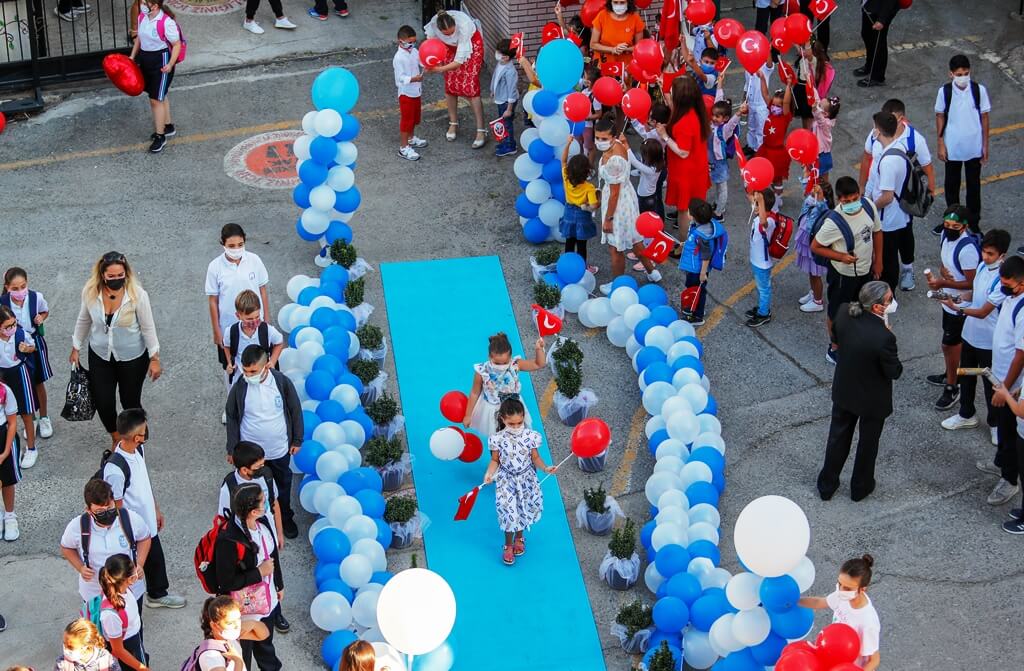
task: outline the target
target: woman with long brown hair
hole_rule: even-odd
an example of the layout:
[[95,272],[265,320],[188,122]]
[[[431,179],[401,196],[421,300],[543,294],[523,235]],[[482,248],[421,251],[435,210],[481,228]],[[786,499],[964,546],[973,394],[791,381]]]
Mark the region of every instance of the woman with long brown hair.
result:
[[676,209],[676,218],[679,211],[687,211],[691,200],[697,198],[704,199],[710,186],[710,180],[707,147],[707,139],[710,128],[707,111],[696,80],[689,76],[673,79],[671,91],[671,101],[672,113],[667,128],[660,126],[659,131],[666,144],[667,154],[666,168],[667,172],[665,204]]

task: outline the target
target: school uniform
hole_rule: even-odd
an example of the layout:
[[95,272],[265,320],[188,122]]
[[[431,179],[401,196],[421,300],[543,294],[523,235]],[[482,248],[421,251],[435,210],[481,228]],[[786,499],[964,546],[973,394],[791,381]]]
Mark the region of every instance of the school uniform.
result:
[[51,378],[53,374],[49,360],[47,344],[42,333],[42,328],[36,325],[34,319],[41,313],[49,313],[48,303],[40,292],[29,290],[28,295],[20,306],[14,301],[9,293],[0,294],[0,304],[5,305],[10,308],[15,315],[18,324],[26,334],[33,338],[37,351],[31,355],[32,363],[31,368],[33,384],[40,384]]
[[277,535],[273,507],[273,503],[279,498],[279,490],[272,477],[261,477],[246,481],[236,470],[229,474],[222,483],[219,492],[217,514],[224,515],[228,511],[226,516],[230,518],[232,490],[228,485],[229,479],[233,480],[235,487],[250,483],[255,483],[259,485],[264,495],[266,516],[275,535]]
[[[175,72],[174,68],[165,73],[160,70],[169,63],[172,45],[181,41],[181,34],[177,23],[161,10],[151,17],[140,12],[138,20],[138,36],[140,49],[138,55],[138,61],[143,77],[146,92],[151,100],[161,101],[165,100]],[[163,39],[160,35],[159,24],[162,24]]]
[[859,645],[858,657],[852,663],[858,667],[863,668],[870,657],[880,649],[880,620],[877,612],[870,598],[865,594],[868,603],[863,608],[854,608],[851,602],[840,599],[838,593],[834,592],[826,596],[826,603],[833,612],[832,622],[844,624],[850,627],[856,632]]
[[[1015,389],[1021,384],[1024,374],[1020,375],[1014,380],[1006,380],[1012,361],[1018,350],[1024,351],[1024,305],[1020,305],[1024,299],[1024,295],[1006,297],[1002,302],[993,333],[992,348],[992,372],[999,379],[1003,381],[1008,389]],[[1017,417],[1006,404],[995,409],[997,426],[997,450],[994,463],[1001,471],[1001,477],[1012,485],[1018,484],[1017,452]]]
[[[218,296],[219,326],[221,333],[237,321],[235,302],[238,294],[245,290],[251,290],[259,296],[261,304],[260,317],[269,322],[260,289],[269,283],[269,276],[265,266],[259,256],[245,250],[237,263],[232,262],[222,253],[212,260],[208,265],[205,283],[206,296]],[[226,369],[227,361],[222,348],[216,346],[219,362]]]
[[[215,669],[228,669],[230,663],[225,656],[227,651],[237,656],[241,657],[243,653],[237,641],[222,641],[222,646],[226,652],[220,652],[220,650],[211,649],[205,650],[199,654],[196,667],[197,671],[212,671]],[[233,671],[243,671],[237,669]]]
[[[1000,307],[1006,298],[1000,289],[999,272],[1000,263],[989,266],[981,262],[977,267],[972,287],[972,297],[970,303],[962,307],[976,309],[981,308],[987,303],[994,305],[996,309],[983,319],[967,316],[962,331],[961,367],[991,367],[993,355],[992,351],[994,330],[1000,314]],[[968,419],[975,417],[975,394],[978,376],[964,376],[959,379],[960,389],[960,405],[959,416]],[[984,393],[987,410],[986,424],[991,428],[997,425],[997,409],[991,404],[993,389],[987,378],[982,377]]]
[[[764,140],[764,127],[768,117],[768,106],[764,99],[761,88],[761,80],[757,75],[744,72],[744,90],[745,100],[748,105],[746,146],[751,150],[756,151],[760,148]],[[769,91],[772,90],[771,76],[775,70],[774,66],[764,65],[760,70],[765,73]]]
[[[0,487],[6,487],[18,484],[22,480],[20,436],[15,430],[10,455],[0,463]],[[17,400],[12,390],[4,383],[0,381],[0,442],[0,451],[6,443],[8,428],[8,422],[16,423],[16,417],[18,413]]]
[[0,338],[0,380],[9,387],[16,401],[19,415],[30,415],[35,413],[38,407],[31,371],[31,354],[20,352],[18,346],[23,343],[27,345],[34,345],[34,339],[17,326],[15,334],[6,340]]
[[760,316],[770,316],[772,291],[771,280],[771,270],[775,261],[768,253],[768,241],[774,233],[776,222],[773,217],[768,216],[764,233],[760,229],[760,219],[756,214],[752,219],[750,239],[749,259],[758,294],[758,302],[757,311]]
[[844,220],[851,232],[853,241],[852,251],[848,249],[841,231],[834,221],[825,219],[814,238],[819,244],[841,253],[851,253],[858,258],[854,263],[845,263],[829,259],[826,275],[826,305],[828,318],[834,322],[840,305],[857,300],[860,289],[870,280],[874,254],[874,234],[881,231],[881,224],[876,210],[863,207],[855,214],[849,216],[836,207],[836,214]]
[[[883,263],[882,278],[895,292],[901,276],[900,247],[901,240],[909,232],[910,216],[901,209],[899,202],[907,176],[908,164],[901,156],[895,155],[884,156],[883,149],[883,157],[877,161],[873,161],[870,170],[874,175],[873,189],[866,194],[876,204],[884,191],[894,192],[894,198],[887,206],[878,208],[883,236]],[[894,146],[890,143],[884,150],[890,149]]]
[[[266,327],[267,337],[266,343],[269,347],[265,350],[269,356],[271,350],[284,342],[283,335],[272,325],[267,322],[262,322],[252,334],[246,334],[240,322],[236,322],[222,331],[222,339],[224,346],[235,353],[233,364],[235,369],[234,373],[226,376],[227,383],[229,391],[233,380],[239,375],[242,367],[241,360],[241,355],[249,345],[263,345],[260,340],[260,329]],[[236,331],[238,335],[236,345],[234,335]]]
[[[965,239],[966,233],[955,239],[951,240],[943,233],[940,249],[940,256],[942,265],[950,274],[955,282],[961,282],[967,279],[962,269],[976,269],[981,262],[980,249],[978,245]],[[962,344],[962,332],[966,317],[959,314],[959,311],[942,304],[942,345],[955,346]],[[952,288],[946,288],[945,292],[951,296],[960,296],[961,290]]]
[[[713,123],[708,139],[708,156],[712,189],[714,194],[713,201],[716,213],[720,216],[724,214],[728,200],[729,161],[727,157],[728,145],[733,144],[740,118],[738,114],[734,114],[728,121],[718,127]],[[721,99],[720,89],[716,101]]]
[[506,135],[495,150],[516,150],[516,144],[514,129],[514,122],[515,106],[518,99],[518,75],[515,64],[511,60],[503,63],[496,63],[492,76],[491,85],[491,91],[497,110],[497,114],[500,118],[508,111],[510,116],[502,119],[506,129]]
[[[946,114],[942,135],[947,155],[944,181],[946,205],[960,204],[961,172],[966,180],[966,206],[978,222],[981,211],[981,163],[984,147],[982,115],[991,112],[991,105],[986,86],[972,82],[963,90],[950,83],[951,95],[948,113],[945,108],[944,86],[939,88],[935,105],[935,114]],[[977,108],[971,88],[977,85],[979,97]]]
[[416,126],[420,123],[422,110],[421,100],[422,96],[422,83],[411,79],[422,74],[422,67],[419,61],[419,53],[417,48],[406,49],[399,47],[392,60],[395,84],[397,89],[400,113],[399,131],[403,133],[414,133]]
[[[62,548],[74,550],[97,575],[87,582],[80,574],[78,580],[78,590],[81,598],[85,603],[102,594],[98,581],[98,573],[109,557],[115,554],[126,554],[136,560],[131,549],[133,540],[136,545],[141,541],[151,539],[151,529],[139,514],[131,510],[126,510],[129,520],[130,531],[123,526],[120,517],[109,527],[100,526],[87,512],[88,553],[87,562],[83,552],[82,515],[76,516],[69,521],[61,537],[60,544]],[[132,599],[140,602],[146,591],[146,582],[144,578],[133,583],[130,588]]]
[[138,604],[129,591],[122,595],[124,602],[124,608],[120,610],[114,609],[111,603],[104,598],[100,615],[100,632],[105,639],[109,640],[117,638],[123,639],[124,648],[141,662],[146,663],[147,659],[141,635],[141,618]]

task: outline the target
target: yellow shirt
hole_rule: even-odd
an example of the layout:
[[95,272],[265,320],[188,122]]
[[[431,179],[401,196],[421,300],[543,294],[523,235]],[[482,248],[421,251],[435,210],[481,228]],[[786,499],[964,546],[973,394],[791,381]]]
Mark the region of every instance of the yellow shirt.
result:
[[589,205],[596,206],[598,202],[595,186],[587,181],[577,185],[572,185],[567,177],[564,165],[562,171],[566,199],[566,203],[577,206]]

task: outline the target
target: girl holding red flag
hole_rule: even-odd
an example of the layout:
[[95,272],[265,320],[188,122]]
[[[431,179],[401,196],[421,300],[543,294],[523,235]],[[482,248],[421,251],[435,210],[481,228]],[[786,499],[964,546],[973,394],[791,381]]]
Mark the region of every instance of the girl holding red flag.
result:
[[[546,364],[544,341],[539,336],[535,343],[535,356],[533,360],[526,360],[517,356],[513,358],[511,344],[506,334],[499,332],[489,338],[488,361],[474,365],[474,378],[463,423],[465,427],[475,429],[483,438],[488,438],[500,430],[498,418],[499,408],[502,402],[510,398],[519,399],[521,391],[519,372],[528,372],[540,369]],[[526,428],[531,425],[529,413],[524,408]]]
[[867,671],[874,671],[880,666],[880,621],[876,610],[866,591],[871,582],[874,559],[869,553],[859,557],[850,559],[843,563],[840,569],[836,590],[826,597],[802,597],[797,605],[814,609],[829,608],[833,610],[833,623],[847,624],[856,632],[860,642],[860,653],[853,663]]

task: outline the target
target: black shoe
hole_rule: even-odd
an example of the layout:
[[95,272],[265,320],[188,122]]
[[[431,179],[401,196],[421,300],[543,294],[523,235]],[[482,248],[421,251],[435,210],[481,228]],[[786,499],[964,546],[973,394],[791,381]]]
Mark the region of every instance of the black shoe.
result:
[[934,406],[936,410],[947,410],[953,407],[959,399],[960,393],[958,385],[946,385],[942,394],[936,402]]
[[745,311],[745,315],[748,319],[753,317],[757,315],[758,311],[758,307],[754,307]]
[[704,317],[699,317],[695,315],[691,314],[689,315],[684,315],[683,319],[689,323],[693,326],[697,326],[704,325],[705,321]]
[[1012,520],[1019,520],[1024,518],[1024,508],[1018,508],[1013,508],[1009,511],[1009,515]]
[[281,634],[287,634],[290,630],[290,623],[286,619],[282,612],[279,610],[274,626],[276,631]]
[[284,534],[287,539],[293,539],[298,537],[299,531],[295,522],[291,518],[283,521],[282,525]]
[[930,375],[926,376],[926,381],[927,383],[935,386],[944,387],[946,386],[946,373],[939,373],[941,374]]
[[1,614],[0,616],[0,632],[6,631],[7,625],[5,618]]
[[746,325],[750,327],[759,327],[768,323],[771,321],[771,314],[770,313],[766,315],[756,314],[747,320]]
[[744,154],[748,159],[755,156],[758,151],[748,146],[747,146],[742,149]]
[[868,497],[874,490],[874,486],[867,490],[868,491],[853,493],[855,492],[851,491],[851,501],[858,502]]
[[164,136],[169,138],[176,135],[176,130],[174,124],[166,124],[164,128]]
[[857,84],[858,86],[863,88],[878,87],[884,86],[886,82],[866,78],[858,81]]
[[835,490],[828,492],[823,491],[819,489],[819,495],[822,501],[829,501],[834,496]]
[[155,133],[151,135],[152,142],[149,148],[149,153],[157,153],[161,152],[166,144],[166,136],[162,134],[157,134]]
[[837,365],[838,355],[838,349],[832,349],[830,345],[829,347],[827,347],[825,358],[827,362],[833,365]]
[[863,66],[853,70],[853,74],[859,77],[863,77],[867,76],[870,72],[870,68],[866,66]]
[[1024,534],[1024,519],[1016,519],[1005,522],[1002,526],[1003,530],[1014,535],[1020,535]]

